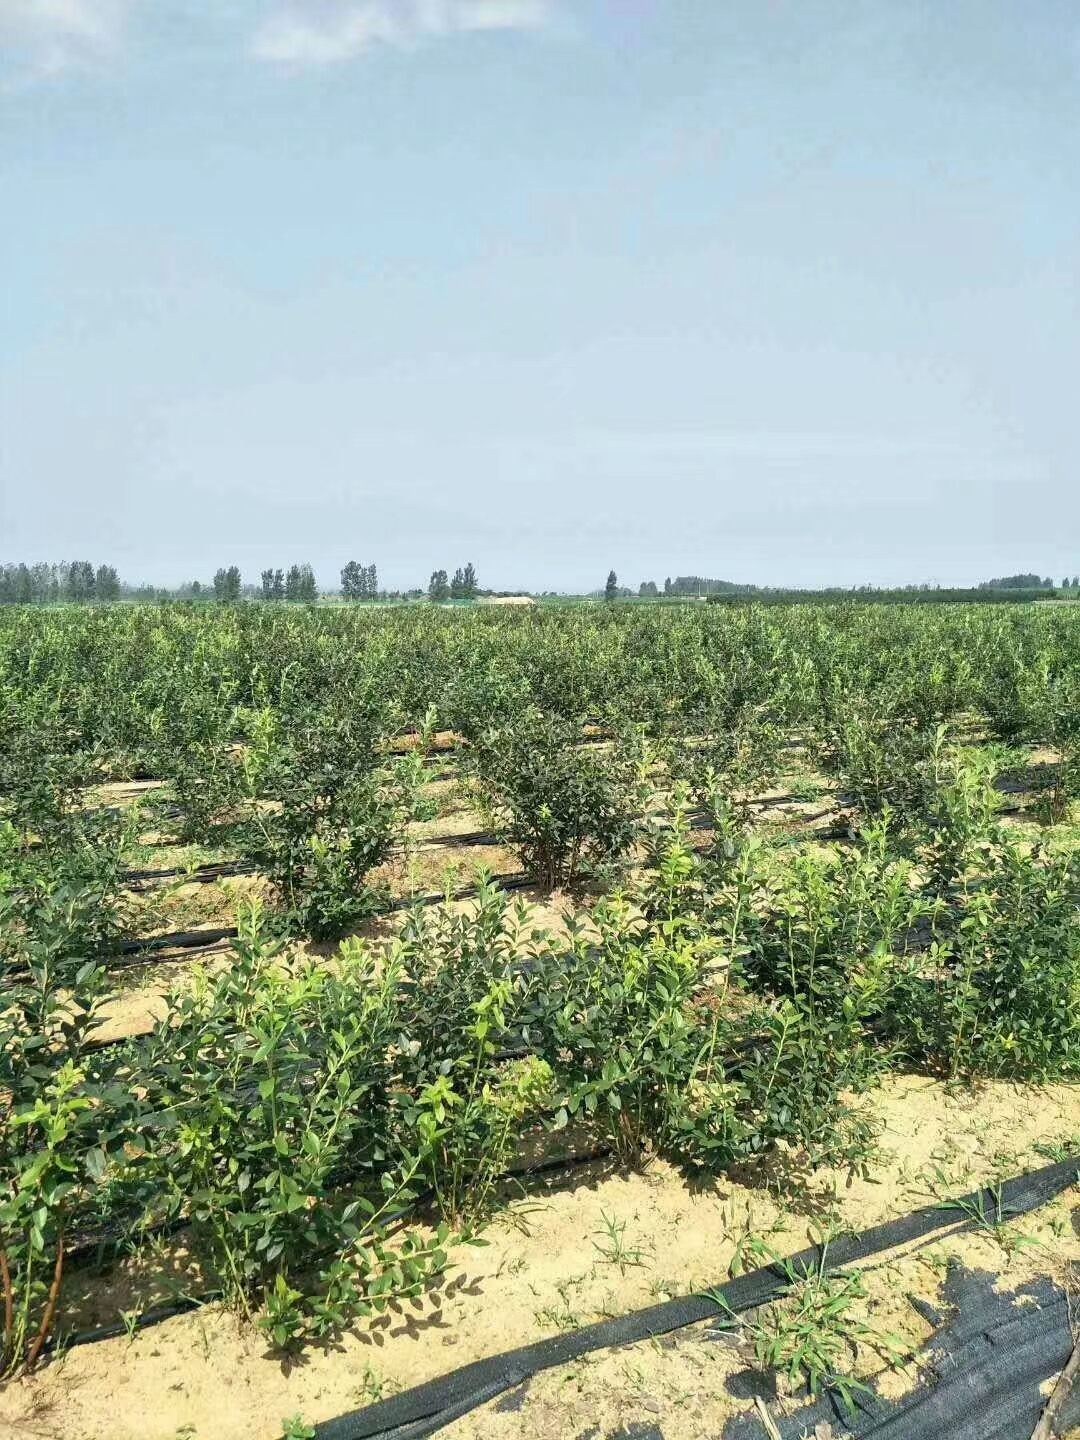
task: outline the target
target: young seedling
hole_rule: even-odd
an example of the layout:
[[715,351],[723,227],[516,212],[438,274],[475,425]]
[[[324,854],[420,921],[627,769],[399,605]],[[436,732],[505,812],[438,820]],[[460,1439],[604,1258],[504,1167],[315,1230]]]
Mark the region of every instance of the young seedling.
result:
[[628,1245],[626,1241],[626,1221],[620,1221],[602,1211],[601,1216],[603,1229],[594,1233],[602,1238],[593,1240],[593,1245],[603,1260],[611,1264],[618,1265],[621,1273],[625,1274],[627,1267],[643,1266],[645,1251],[640,1247]]
[[316,1432],[314,1427],[306,1422],[300,1414],[283,1419],[282,1424],[283,1428],[280,1440],[314,1440]]
[[394,1393],[400,1388],[396,1382],[380,1375],[369,1362],[365,1364],[359,1383],[353,1391],[353,1396],[358,1406],[362,1407],[374,1404]]
[[977,1193],[975,1197],[941,1202],[942,1210],[954,1210],[962,1214],[972,1227],[994,1239],[1010,1257],[1026,1246],[1042,1244],[1036,1237],[1011,1231],[1008,1227],[1009,1221],[1017,1212],[1003,1201],[1002,1184],[998,1182]]

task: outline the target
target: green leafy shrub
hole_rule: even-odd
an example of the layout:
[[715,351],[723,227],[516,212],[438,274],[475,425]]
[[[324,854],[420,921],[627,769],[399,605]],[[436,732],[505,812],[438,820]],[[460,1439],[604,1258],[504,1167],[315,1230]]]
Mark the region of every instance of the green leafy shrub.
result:
[[852,695],[839,715],[821,725],[815,740],[816,755],[826,773],[836,776],[845,795],[851,799],[867,817],[873,818],[887,808],[904,818],[922,814],[936,753],[945,741],[945,728],[926,726],[895,712],[893,705],[874,697]]
[[680,708],[677,729],[673,728],[665,747],[672,779],[687,783],[699,804],[713,810],[718,795],[725,794],[730,808],[733,790],[751,793],[764,787],[777,772],[783,735],[778,701],[768,693],[767,676],[743,664],[722,678],[695,703]]
[[419,1295],[445,1262],[446,1228],[401,1227],[429,1165],[426,1142],[396,1081],[393,1059],[401,1028],[398,966],[378,968],[364,945],[345,945],[335,972],[310,961],[282,962],[256,904],[243,921],[234,966],[179,996],[145,1057],[154,1137],[152,1159],[171,1214],[187,1218],[231,1300],[249,1314],[262,1307],[261,1321],[279,1347],[288,1347],[307,1336],[334,1334],[358,1315],[382,1308],[392,1299]]
[[500,728],[485,732],[474,741],[466,756],[474,792],[499,836],[518,854],[526,870],[545,891],[574,884],[580,877],[605,874],[631,849],[639,830],[639,817],[645,794],[640,752],[627,738],[617,738],[609,748],[582,744],[582,723],[530,709]]
[[1001,838],[993,846],[978,853],[963,878],[951,907],[938,917],[935,943],[913,969],[897,1002],[895,1029],[909,1054],[953,1075],[1002,1076],[1039,1080],[1080,1074],[1080,873],[1075,860]]
[[[619,1153],[632,1160],[651,1148],[695,1169],[715,1169],[772,1155],[779,1141],[804,1150],[812,1161],[863,1159],[869,1138],[865,1124],[840,1094],[852,1081],[862,1036],[856,1019],[844,1016],[830,1022],[803,1003],[756,1004],[745,994],[739,957],[728,950],[728,936],[690,924],[680,896],[670,891],[666,918],[649,923],[637,905],[616,899],[600,903],[589,918],[573,928],[573,944],[567,955],[540,958],[528,1002],[528,1036],[549,1065],[561,1103],[556,1124],[578,1117],[597,1126]],[[660,887],[686,883],[685,865],[661,861]],[[683,841],[676,829],[670,842],[673,860],[680,854]],[[656,903],[657,881],[649,881],[648,893]]]
[[833,851],[802,851],[792,858],[757,850],[751,878],[755,888],[749,903],[742,906],[743,967],[751,985],[792,998],[801,997],[812,1015],[840,1014],[869,1020],[888,1004],[896,954],[916,943],[918,927],[935,909],[921,891],[914,862],[892,852],[892,818],[888,810],[878,822],[864,826],[857,845],[841,854]]
[[524,1010],[539,957],[556,954],[548,936],[529,929],[524,905],[512,910],[504,892],[483,882],[475,901],[463,912],[416,910],[390,951],[400,971],[404,1035],[399,1060],[404,1084],[412,1096],[410,1118],[424,1136],[430,1163],[429,1181],[442,1213],[454,1221],[472,1223],[482,1216],[494,1197],[494,1189],[516,1149],[523,1129],[541,1120],[550,1101],[550,1068],[536,1055],[505,1053],[526,1037]]
[[928,781],[923,812],[916,826],[920,861],[925,865],[930,889],[938,894],[947,894],[975,853],[994,844],[999,834],[997,816],[1003,802],[995,781],[1009,763],[1009,753],[997,746],[982,749],[954,747],[936,751]]
[[119,1051],[100,1052],[89,1043],[106,991],[106,973],[96,957],[101,923],[97,915],[98,889],[74,886],[71,873],[35,874],[32,897],[14,879],[0,853],[0,931],[6,983],[0,1005],[0,1285],[4,1318],[0,1370],[34,1365],[61,1312],[67,1245],[70,1237],[110,1211],[110,1174],[137,1125],[138,1105]]
[[282,916],[291,928],[319,939],[339,936],[389,903],[386,886],[372,886],[370,872],[388,860],[409,819],[419,812],[420,760],[414,755],[386,761],[381,753],[382,735],[374,719],[363,714],[346,716],[306,715],[294,718],[287,729],[276,714],[265,710],[254,718],[252,741],[242,760],[243,789],[248,815],[235,834],[238,848],[261,867],[277,889]]

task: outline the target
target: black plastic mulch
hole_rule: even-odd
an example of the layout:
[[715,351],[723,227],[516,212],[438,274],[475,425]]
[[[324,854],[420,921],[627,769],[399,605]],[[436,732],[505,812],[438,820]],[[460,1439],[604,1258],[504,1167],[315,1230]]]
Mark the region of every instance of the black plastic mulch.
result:
[[[994,1295],[991,1277],[974,1277],[971,1291],[955,1290],[956,1316],[937,1338],[937,1381],[892,1410],[873,1397],[864,1397],[854,1417],[849,1417],[836,1397],[824,1399],[818,1419],[832,1423],[834,1434],[875,1435],[891,1440],[1028,1440],[1042,1406],[1039,1384],[1063,1368],[1073,1347],[1065,1295],[1047,1282],[1031,1291],[1031,1303],[1018,1309],[1011,1298]],[[539,1372],[570,1363],[590,1352],[666,1335],[717,1316],[719,1307],[711,1296],[683,1297],[476,1362],[389,1399],[315,1426],[316,1440],[422,1440],[472,1410],[521,1387]],[[999,1219],[1032,1212],[1076,1182],[1077,1162],[1069,1159],[969,1196],[965,1207],[929,1207],[861,1233],[836,1239],[828,1250],[831,1267],[855,1264],[895,1247],[912,1243],[954,1224],[958,1214],[998,1213]],[[790,1275],[815,1270],[824,1258],[815,1246],[780,1265],[768,1266],[718,1286],[728,1308],[739,1314],[780,1296],[790,1287]],[[812,1434],[815,1421],[810,1411],[779,1423],[784,1440]],[[725,1440],[759,1440],[765,1431],[759,1420],[725,1434]]]
[[[856,1393],[851,1413],[838,1395],[832,1393],[784,1418],[770,1405],[772,1419],[783,1440],[797,1440],[828,1424],[834,1436],[872,1437],[876,1440],[1029,1440],[1047,1401],[1041,1387],[1066,1366],[1074,1345],[1066,1292],[1045,1278],[1011,1294],[994,1291],[995,1276],[954,1267],[945,1284],[945,1302],[952,1314],[927,1347],[923,1384],[899,1401],[887,1401],[872,1393]],[[723,1440],[761,1440],[768,1433],[758,1417],[733,1418],[724,1429]],[[1061,1412],[1060,1434],[1080,1423],[1080,1396],[1074,1395]]]

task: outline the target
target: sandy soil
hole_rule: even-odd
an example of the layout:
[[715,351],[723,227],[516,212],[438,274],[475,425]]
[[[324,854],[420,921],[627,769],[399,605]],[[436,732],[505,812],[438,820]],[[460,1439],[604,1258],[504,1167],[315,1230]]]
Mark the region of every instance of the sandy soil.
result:
[[[1045,1161],[1032,1146],[1080,1134],[1080,1088],[990,1085],[968,1094],[919,1077],[888,1080],[872,1102],[883,1124],[880,1159],[871,1181],[824,1173],[800,1197],[755,1189],[727,1180],[697,1188],[659,1161],[640,1174],[582,1169],[524,1193],[486,1233],[486,1247],[457,1250],[443,1292],[420,1310],[359,1327],[332,1350],[313,1352],[294,1365],[271,1356],[260,1336],[219,1310],[177,1318],[127,1339],[76,1348],[34,1377],[13,1382],[0,1395],[0,1431],[45,1440],[165,1440],[269,1440],[280,1433],[282,1418],[300,1413],[310,1422],[336,1415],[476,1359],[606,1315],[617,1315],[667,1296],[699,1290],[725,1279],[740,1238],[753,1231],[782,1254],[805,1245],[810,1223],[859,1228]],[[624,1422],[662,1423],[665,1440],[710,1433],[747,1400],[731,1395],[726,1381],[747,1362],[738,1350],[703,1336],[700,1328],[671,1339],[608,1352],[536,1380],[524,1396],[507,1397],[457,1423],[447,1435],[492,1440],[528,1432],[553,1439],[597,1428],[602,1436]],[[952,1236],[867,1275],[870,1321],[916,1350],[929,1331],[902,1298],[908,1289],[934,1300],[948,1254],[999,1275],[1005,1289],[1080,1258],[1075,1190],[1034,1216],[1012,1223],[1002,1235]],[[629,1262],[615,1263],[605,1240],[605,1218],[620,1226]],[[138,1293],[138,1273],[132,1267],[115,1278],[117,1300]],[[859,1359],[866,1374],[882,1363],[869,1354]]]

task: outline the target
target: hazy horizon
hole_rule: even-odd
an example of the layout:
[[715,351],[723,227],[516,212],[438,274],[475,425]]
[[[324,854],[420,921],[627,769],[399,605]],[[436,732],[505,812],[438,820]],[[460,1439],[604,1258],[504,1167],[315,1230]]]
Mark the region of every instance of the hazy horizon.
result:
[[1080,449],[1070,377],[1080,373],[1080,17],[1053,6],[771,0],[711,6],[690,0],[229,0],[211,12],[189,0],[0,0],[0,261],[5,279],[0,331],[0,561],[86,559],[114,564],[126,581],[174,585],[236,562],[250,583],[264,567],[309,561],[326,589],[349,559],[375,563],[387,588],[424,587],[432,570],[474,563],[484,587],[589,592],[614,568],[623,584],[694,574],[758,585],[969,584],[1023,570],[1059,578],[1080,571]]

